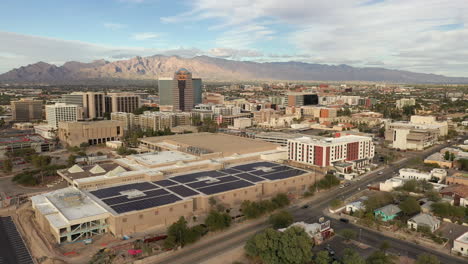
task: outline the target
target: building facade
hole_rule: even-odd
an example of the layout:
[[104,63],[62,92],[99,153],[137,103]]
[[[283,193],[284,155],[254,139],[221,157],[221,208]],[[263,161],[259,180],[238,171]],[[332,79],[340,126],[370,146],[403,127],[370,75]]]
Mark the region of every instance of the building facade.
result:
[[288,156],[289,160],[301,163],[323,167],[331,166],[335,163],[340,162],[352,162],[357,164],[358,166],[367,165],[374,156],[374,146],[372,138],[350,135],[335,138],[321,138],[303,137],[295,139],[290,139],[287,144],[288,150]]
[[103,118],[106,111],[105,93],[89,92],[85,92],[87,93],[83,93],[83,103],[84,117],[90,119],[99,118]]
[[108,112],[122,112],[131,113],[133,112],[141,106],[140,100],[140,96],[133,93],[111,93],[106,96],[109,98],[110,102],[110,111]]
[[172,105],[174,111],[181,111],[186,112],[192,110],[196,104],[202,103],[202,80],[199,78],[192,78],[192,74],[186,69],[182,68],[175,72],[173,78],[160,78],[158,81],[159,92],[160,98],[160,105]]
[[54,105],[48,105],[45,107],[46,113],[46,119],[49,126],[54,128],[58,128],[58,122],[71,122],[81,120],[83,119],[83,112],[82,107],[75,105],[70,105],[62,103],[57,103]]
[[107,120],[105,121],[83,122],[59,122],[58,129],[58,136],[60,140],[64,143],[69,146],[78,146],[83,143],[86,143],[90,145],[103,144],[109,141],[119,140],[124,134],[124,125],[121,121]]
[[25,122],[41,120],[43,119],[43,104],[42,100],[25,99],[21,99],[17,101],[11,101],[12,120],[15,121]]

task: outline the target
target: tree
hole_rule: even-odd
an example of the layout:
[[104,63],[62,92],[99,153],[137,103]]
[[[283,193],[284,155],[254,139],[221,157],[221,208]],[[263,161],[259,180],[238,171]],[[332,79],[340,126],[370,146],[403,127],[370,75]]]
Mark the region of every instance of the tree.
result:
[[329,255],[328,251],[323,250],[318,252],[315,258],[315,264],[329,264],[331,260],[331,259]]
[[11,160],[12,159],[7,159],[3,161],[3,170],[5,173],[9,173],[11,172],[13,168],[13,164]]
[[405,214],[409,216],[410,215],[412,215],[421,211],[421,208],[418,201],[413,197],[409,196],[404,201],[400,203],[399,207],[402,211]]
[[435,256],[430,254],[426,254],[424,253],[420,255],[419,255],[415,263],[416,264],[439,264],[441,263],[439,259]]
[[364,203],[366,210],[366,212],[371,212],[373,213],[375,209],[379,208],[392,202],[393,202],[393,197],[391,193],[383,192],[379,192],[369,197],[369,199],[365,200]]
[[187,226],[187,222],[183,216],[178,219],[178,221],[169,226],[167,234],[168,236],[164,242],[164,246],[171,249],[178,246],[184,247],[186,245],[194,242],[198,240],[201,236],[201,232],[198,228],[194,227],[195,228],[190,228]]
[[67,160],[67,165],[70,167],[74,165],[76,161],[76,156],[72,154],[70,154]]
[[283,193],[279,193],[279,194],[272,198],[272,202],[279,208],[284,207],[290,204],[290,203],[289,199],[287,195]]
[[365,264],[365,260],[354,250],[349,248],[346,248],[344,251],[343,258],[342,262],[344,263],[342,264]]
[[460,169],[463,170],[467,171],[468,169],[468,159],[459,159],[458,161]]
[[231,222],[231,218],[228,214],[219,212],[212,209],[205,220],[205,224],[208,228],[211,231],[215,231],[224,229],[230,226]]
[[378,250],[374,252],[367,258],[366,263],[367,264],[395,264],[396,262],[396,257],[392,255],[388,255],[384,252],[380,250]]
[[380,244],[379,249],[385,253],[387,252],[387,251],[391,246],[389,242],[388,241],[384,241]]
[[343,229],[338,233],[347,241],[349,241],[356,238],[357,234],[356,231],[355,231],[351,229]]
[[334,209],[338,208],[343,205],[343,201],[339,199],[335,199],[330,202],[330,206],[333,210]]
[[444,159],[448,161],[449,159],[450,161],[450,152],[448,151],[446,151],[444,155]]
[[268,264],[281,264],[285,263],[294,264],[302,264],[309,263],[312,257],[312,253],[311,249],[313,245],[310,238],[302,228],[298,227],[291,227],[283,232],[280,232],[273,229],[269,228],[255,235],[248,240],[244,247],[247,255],[251,257],[257,257],[262,260],[263,263]]
[[282,211],[279,212],[271,215],[269,218],[269,222],[275,230],[276,229],[285,228],[289,226],[293,223],[293,216],[287,211],[282,210]]
[[454,152],[450,153],[450,161],[454,161],[455,159],[456,158],[454,153],[452,153]]

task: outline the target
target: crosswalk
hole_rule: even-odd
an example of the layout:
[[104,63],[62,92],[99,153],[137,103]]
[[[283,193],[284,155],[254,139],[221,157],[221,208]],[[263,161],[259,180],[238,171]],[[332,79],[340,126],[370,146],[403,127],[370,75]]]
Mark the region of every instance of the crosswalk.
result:
[[[35,264],[25,244],[14,223],[10,217],[2,217],[0,220],[0,226],[3,230],[6,235],[6,239],[4,239],[3,243],[8,243],[8,248],[4,247],[2,251],[0,251],[0,264],[7,263],[7,256],[3,256],[3,254],[14,254],[16,260],[15,264]],[[6,252],[11,250],[13,252]]]

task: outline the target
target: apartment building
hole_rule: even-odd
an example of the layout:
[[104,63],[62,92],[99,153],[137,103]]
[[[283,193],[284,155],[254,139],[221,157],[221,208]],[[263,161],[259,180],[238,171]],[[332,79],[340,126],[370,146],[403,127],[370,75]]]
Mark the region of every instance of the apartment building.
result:
[[124,112],[131,113],[133,112],[141,106],[140,100],[140,96],[133,93],[110,93],[106,96],[106,100],[110,101],[110,111],[107,112]]
[[41,120],[43,119],[43,101],[41,100],[25,99],[21,99],[16,101],[11,101],[11,105],[12,119],[13,121],[26,122]]
[[371,138],[367,137],[351,135],[341,136],[342,137],[332,138],[306,137],[302,137],[294,139],[289,139],[287,144],[288,150],[288,156],[289,160],[301,163],[323,167],[331,166],[340,162],[352,163],[358,168],[367,165],[374,156],[375,149]]
[[106,121],[83,122],[59,122],[58,127],[58,136],[60,140],[65,144],[69,146],[78,146],[83,143],[86,143],[90,145],[102,144],[108,141],[112,141],[120,139],[124,134],[123,123],[119,121],[111,120],[104,120]]
[[414,98],[404,98],[396,101],[396,107],[399,109],[401,109],[405,107],[406,106],[414,106],[416,102]]
[[54,105],[48,105],[45,107],[46,117],[49,126],[54,128],[58,128],[58,122],[71,122],[81,120],[83,119],[83,109],[77,105],[70,105],[63,103],[57,103]]

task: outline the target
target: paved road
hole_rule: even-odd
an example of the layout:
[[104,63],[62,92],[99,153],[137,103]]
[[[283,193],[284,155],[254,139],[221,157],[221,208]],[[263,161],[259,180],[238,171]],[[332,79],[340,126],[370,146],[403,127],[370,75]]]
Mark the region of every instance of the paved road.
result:
[[[451,144],[444,144],[427,150],[411,156],[379,171],[371,174],[365,178],[356,182],[350,186],[342,189],[336,188],[325,193],[320,194],[320,200],[315,200],[309,204],[309,208],[303,209],[297,207],[288,209],[294,216],[296,221],[317,222],[322,215],[322,211],[326,208],[333,199],[350,197],[366,187],[370,183],[384,180],[392,177],[395,172],[406,166],[412,157],[418,156],[423,158]],[[185,248],[180,252],[170,256],[156,263],[167,264],[199,263],[203,261],[214,257],[225,251],[242,245],[250,235],[267,227],[267,223],[262,223],[247,227],[235,233],[228,234],[207,242],[200,241],[200,242]],[[430,250],[416,244],[384,236],[380,233],[363,229],[361,235],[362,242],[371,245],[379,245],[384,240],[388,240],[391,244],[394,250],[401,253],[406,252],[408,256],[414,256]],[[430,252],[439,257],[442,263],[461,264],[466,262],[454,257],[436,252],[432,251]],[[332,219],[332,225],[337,231],[341,228],[351,228],[359,230],[359,227],[349,224],[345,224]]]

